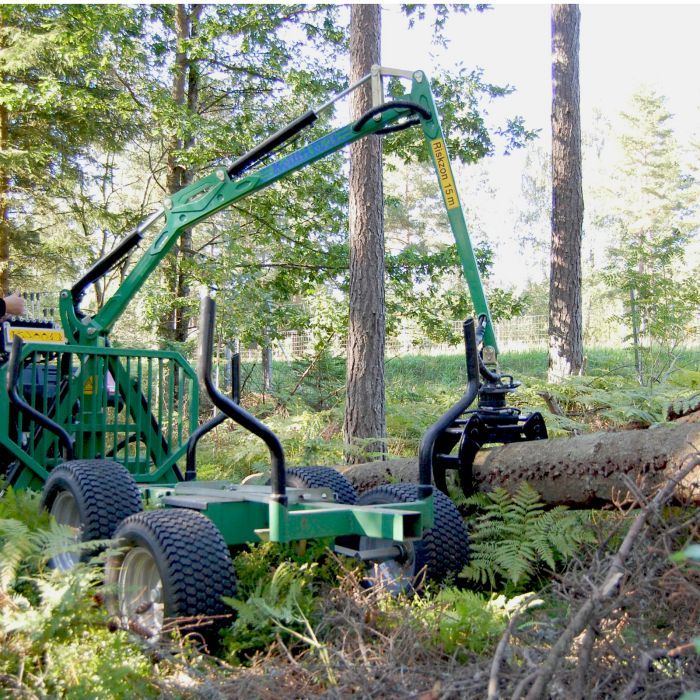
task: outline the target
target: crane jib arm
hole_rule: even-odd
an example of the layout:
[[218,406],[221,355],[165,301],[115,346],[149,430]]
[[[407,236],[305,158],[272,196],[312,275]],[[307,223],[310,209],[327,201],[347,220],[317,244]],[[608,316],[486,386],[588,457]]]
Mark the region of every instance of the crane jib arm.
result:
[[[104,340],[136,294],[172,248],[184,231],[234,203],[263,189],[294,172],[308,166],[362,138],[376,134],[386,134],[420,124],[428,146],[466,280],[477,316],[486,316],[487,322],[483,342],[497,349],[489,311],[454,178],[445,141],[429,82],[420,70],[412,74],[410,92],[397,101],[378,104],[359,120],[334,130],[303,147],[266,165],[259,166],[260,161],[316,121],[318,112],[332,104],[336,97],[319,110],[310,110],[241,157],[230,168],[222,167],[166,199],[162,210],[152,215],[137,228],[138,235],[132,234],[131,240],[139,239],[145,229],[157,224],[162,226],[151,245],[142,255],[113,295],[92,318],[82,316],[78,310],[79,299],[85,288],[123,258],[114,253],[94,265],[73,291],[62,291],[60,303],[61,316],[66,336],[81,344],[92,345],[104,344]],[[381,69],[387,75],[407,77],[406,72]],[[131,251],[132,245],[120,245],[115,251]]]

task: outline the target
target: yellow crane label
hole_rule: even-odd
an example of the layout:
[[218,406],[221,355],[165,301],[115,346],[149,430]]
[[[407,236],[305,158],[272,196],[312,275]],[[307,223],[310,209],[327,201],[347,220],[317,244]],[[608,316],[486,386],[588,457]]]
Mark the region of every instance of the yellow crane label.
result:
[[443,139],[438,138],[431,141],[430,143],[433,156],[438,174],[439,181],[443,194],[446,206],[448,210],[459,207],[459,201],[449,160]]

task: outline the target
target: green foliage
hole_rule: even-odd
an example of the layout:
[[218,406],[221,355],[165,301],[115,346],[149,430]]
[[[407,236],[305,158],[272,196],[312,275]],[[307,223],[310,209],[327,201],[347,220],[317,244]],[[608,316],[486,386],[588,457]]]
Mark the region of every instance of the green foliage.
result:
[[[514,89],[510,86],[499,86],[484,80],[484,71],[481,67],[468,68],[459,63],[438,76],[431,76],[431,85],[444,128],[448,152],[462,163],[473,163],[487,156],[494,155],[499,138],[504,141],[503,151],[507,154],[523,146],[536,137],[536,132],[527,129],[521,117],[512,117],[502,126],[490,131],[486,124],[484,104],[491,100],[509,95]],[[415,130],[407,130],[386,141],[385,152],[406,161],[429,162],[429,150]],[[389,87],[395,99],[405,98],[403,84],[395,83]]]
[[687,247],[697,230],[693,215],[694,198],[689,174],[682,171],[678,145],[669,124],[671,116],[665,105],[665,98],[653,92],[645,91],[633,95],[631,110],[623,115],[628,128],[620,139],[624,156],[618,174],[611,184],[612,208],[607,221],[616,230],[616,241],[609,251],[610,261],[606,271],[606,281],[617,293],[624,307],[621,317],[630,330],[629,337],[635,350],[638,380],[644,384],[662,381],[669,370],[675,365],[678,348],[689,334],[700,304],[700,292],[695,271],[685,275],[680,272]]
[[672,557],[673,562],[685,562],[687,561],[692,563],[696,566],[700,566],[700,544],[690,544],[682,550],[676,553]]
[[[678,564],[693,567],[699,571],[700,571],[700,544],[696,543],[691,543],[682,550],[673,554],[671,560]],[[696,637],[693,641],[697,653],[700,654],[700,637]]]
[[597,376],[571,377],[556,386],[532,381],[516,402],[523,406],[523,399],[531,405],[539,392],[546,392],[555,399],[565,416],[553,415],[543,407],[548,424],[556,430],[584,430],[596,429],[602,426],[616,426],[632,424],[648,425],[664,421],[667,408],[678,394],[678,388],[671,385],[652,387],[640,386],[637,382],[612,373]]
[[[339,409],[315,413],[303,408],[290,416],[278,414],[266,417],[265,421],[281,439],[289,466],[302,466],[312,464],[339,464],[342,460],[342,437],[340,430],[342,415]],[[226,478],[241,479],[252,473],[269,470],[269,451],[261,440],[248,432],[237,429],[230,430],[229,425],[225,424],[204,439],[198,453],[198,473],[201,478]]]
[[[461,343],[461,338],[453,330],[453,320],[472,316],[474,311],[463,275],[459,258],[448,225],[433,168],[421,163],[403,165],[395,158],[389,161],[385,178],[385,221],[387,288],[387,331],[389,335],[396,333],[406,319],[414,320],[427,337],[437,342]],[[522,312],[523,300],[512,292],[496,287],[489,290],[489,302],[492,318],[498,320],[512,317]],[[472,241],[480,275],[488,284],[494,260],[494,250],[487,235],[472,232]]]
[[[634,377],[633,358],[630,350],[590,349],[588,353],[588,376],[571,378],[559,385],[550,385],[545,382],[547,363],[546,351],[505,353],[500,356],[502,370],[515,375],[524,384],[509,397],[509,403],[525,411],[536,410],[543,412],[551,436],[570,434],[571,430],[587,431],[638,422],[653,423],[665,420],[666,406],[697,393],[692,380],[700,368],[700,354],[688,350],[681,357],[676,371],[665,384],[642,388]],[[292,399],[288,397],[308,365],[274,362],[275,394],[263,405],[247,392],[255,393],[259,384],[259,366],[245,365],[242,370],[243,377],[250,377],[242,396],[246,407],[264,418],[281,438],[290,467],[317,464],[337,465],[343,462],[342,420],[344,366],[333,360],[327,374],[306,378]],[[423,433],[464,391],[467,373],[461,355],[392,357],[385,364],[388,444],[391,456],[414,457]],[[260,440],[227,422],[203,440],[198,450],[198,472],[202,478],[243,478],[251,473],[269,469],[269,452]],[[543,391],[550,393],[567,415],[562,417],[549,412],[541,395]],[[316,412],[310,405],[321,400],[335,406]],[[313,381],[307,393],[302,390],[306,381]]]
[[94,597],[102,572],[97,566],[81,564],[68,571],[47,568],[47,562],[65,542],[68,529],[53,522],[47,530],[43,528],[45,515],[38,515],[36,497],[24,492],[16,496],[10,489],[0,501],[0,515],[24,508],[20,519],[0,518],[0,677],[0,688],[8,681],[41,697],[106,698],[154,697],[158,692],[151,681],[152,665],[124,632],[108,632],[105,611],[95,604]]
[[313,411],[326,411],[339,405],[345,385],[345,359],[334,356],[326,349],[321,349],[315,357],[293,361],[292,366],[293,370],[298,377],[298,398]]
[[377,619],[383,632],[384,624],[389,631],[408,620],[410,626],[415,629],[417,643],[438,649],[443,653],[464,662],[473,654],[485,656],[492,654],[512,615],[543,602],[529,594],[512,597],[496,594],[488,595],[474,591],[448,587],[437,589],[430,587],[419,596],[405,597],[384,596],[379,601],[380,614]]
[[[124,6],[4,5],[0,12],[0,72],[3,87],[0,102],[7,128],[0,161],[0,174],[6,183],[8,216],[4,216],[11,244],[13,285],[31,289],[54,290],[74,278],[83,263],[106,249],[134,219],[130,205],[115,213],[110,197],[110,184],[114,185],[114,155],[139,133],[140,116],[119,77],[139,71],[140,61],[136,48],[142,28],[140,11]],[[124,198],[111,192],[124,205]]]
[[40,508],[40,493],[28,490],[16,491],[11,487],[6,487],[0,481],[0,489],[4,489],[0,502],[0,520],[16,520],[32,531],[43,528],[49,528],[50,518],[48,512]]
[[288,640],[296,631],[299,635],[304,631],[315,606],[311,585],[314,575],[315,564],[306,564],[296,567],[289,562],[281,562],[272,574],[259,578],[255,590],[245,599],[225,598],[225,601],[235,609],[237,617],[229,633],[225,635],[225,645],[232,658],[241,660],[255,652],[267,649],[275,640],[277,634],[283,634]]
[[545,568],[552,570],[575,554],[583,544],[594,542],[594,538],[586,523],[586,516],[559,506],[547,511],[536,490],[523,481],[513,496],[500,487],[487,494],[477,494],[461,501],[463,505],[478,507],[479,514],[471,523],[470,539],[471,545],[471,560],[461,575],[493,590],[502,581],[506,583],[507,590],[517,591],[532,583]]
[[486,654],[491,652],[502,635],[507,623],[506,611],[499,604],[505,597],[488,596],[472,591],[453,588],[446,588],[433,595],[414,598],[411,602],[411,613],[421,626],[431,631],[435,643],[439,643],[446,652],[451,655],[465,649],[478,654]]
[[312,624],[318,605],[317,594],[321,583],[336,583],[339,570],[338,560],[327,557],[328,543],[323,541],[301,544],[301,549],[270,543],[253,546],[236,557],[234,563],[238,579],[238,597],[225,599],[236,611],[237,617],[231,628],[224,634],[224,643],[229,656],[233,661],[242,662],[259,652],[266,651],[279,635],[285,643],[299,641],[317,651],[323,658],[325,651],[314,635]]

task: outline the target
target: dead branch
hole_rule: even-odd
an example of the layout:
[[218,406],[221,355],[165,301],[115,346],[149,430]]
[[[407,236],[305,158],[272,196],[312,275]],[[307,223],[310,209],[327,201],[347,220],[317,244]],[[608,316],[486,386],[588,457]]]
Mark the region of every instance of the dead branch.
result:
[[499,675],[500,669],[511,635],[516,623],[520,618],[523,611],[525,611],[536,596],[533,594],[524,600],[520,607],[512,616],[503,635],[500,639],[494,654],[491,666],[488,685],[488,693],[487,700],[498,700],[499,696]]
[[579,609],[551,649],[547,657],[541,666],[527,695],[525,700],[539,700],[544,697],[545,691],[558,665],[575,638],[585,629],[599,619],[598,609],[605,600],[612,598],[625,574],[625,563],[650,514],[655,511],[669,499],[678,483],[700,465],[700,455],[695,454],[666,484],[648,504],[644,506],[632,524],[620,547],[609,565],[607,574],[601,585],[595,587],[587,600]]
[[648,651],[642,653],[638,663],[636,672],[620,696],[620,700],[631,700],[639,688],[643,678],[649,671],[654,661],[666,658],[674,658],[691,653],[695,654],[695,648],[693,644],[684,644],[670,650],[662,649],[656,649]]
[[[550,412],[555,415],[562,417],[567,417],[566,413],[560,406],[555,396],[546,390],[536,392],[544,400]],[[572,428],[567,431],[574,435],[581,435],[581,430],[574,428]]]

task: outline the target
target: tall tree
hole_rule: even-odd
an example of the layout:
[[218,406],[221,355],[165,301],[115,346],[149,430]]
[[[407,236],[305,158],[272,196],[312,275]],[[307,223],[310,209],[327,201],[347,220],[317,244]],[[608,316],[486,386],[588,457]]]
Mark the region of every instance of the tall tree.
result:
[[[161,6],[154,10],[154,28],[148,49],[154,63],[152,83],[143,91],[152,113],[153,133],[160,141],[151,141],[153,175],[162,188],[165,197],[215,165],[225,165],[299,114],[301,104],[312,104],[340,85],[340,73],[329,66],[329,54],[345,47],[345,32],[337,26],[334,6],[233,4]],[[272,340],[278,335],[277,322],[286,316],[275,307],[306,287],[305,270],[312,276],[323,269],[323,251],[315,239],[337,233],[339,211],[346,197],[326,163],[299,175],[294,183],[287,181],[255,196],[255,203],[244,201],[182,238],[163,274],[166,285],[153,284],[148,287],[148,314],[166,340],[187,340],[187,316],[194,301],[186,292],[196,278],[215,283],[240,308],[226,317],[227,327],[246,342]]]
[[613,207],[606,222],[617,238],[610,250],[606,278],[623,305],[622,319],[630,331],[638,380],[642,385],[661,380],[664,373],[672,369],[680,346],[689,334],[700,306],[700,288],[697,282],[697,269],[688,275],[683,273],[685,252],[698,229],[693,210],[696,200],[689,175],[682,170],[679,146],[670,124],[671,116],[665,104],[665,98],[653,92],[645,91],[633,95],[631,109],[623,114],[625,129],[621,138],[622,160],[607,190]]
[[548,380],[555,382],[569,375],[581,373],[583,362],[581,270],[581,248],[584,204],[582,186],[579,70],[579,37],[580,11],[578,5],[552,5],[551,15],[552,37],[552,198],[549,321],[549,349]]
[[[350,464],[367,460],[362,452],[378,452],[384,455],[386,428],[384,377],[385,316],[383,204],[382,177],[382,147],[380,138],[367,138],[352,144],[350,151],[349,233],[350,285],[349,298],[349,322],[347,352],[347,393],[344,424],[344,439],[350,447],[345,458]],[[376,4],[352,4],[350,19],[350,34],[351,84],[368,74],[374,64],[380,65],[381,29],[381,6]],[[371,86],[366,84],[352,94],[351,110],[353,118],[358,118],[372,107]],[[361,442],[364,448],[361,452],[357,448]]]
[[134,133],[134,106],[124,95],[117,76],[135,63],[134,48],[141,29],[138,11],[120,6],[1,5],[0,10],[0,172],[0,285],[6,294],[8,286],[10,245],[14,264],[21,269],[22,257],[31,265],[40,248],[38,232],[34,229],[32,217],[40,207],[56,208],[53,197],[70,183],[76,187],[90,179],[94,152],[102,150],[119,150]]
[[[193,169],[186,163],[186,153],[194,147],[195,137],[192,117],[198,113],[200,78],[195,44],[201,14],[204,6],[200,4],[178,4],[174,7],[175,21],[175,58],[172,70],[172,102],[175,109],[186,114],[185,119],[173,125],[167,147],[166,195],[171,195],[193,182]],[[167,290],[175,301],[174,306],[165,308],[159,325],[161,338],[182,343],[188,339],[188,329],[187,298],[189,294],[190,274],[187,270],[187,262],[192,253],[192,231],[187,229],[183,234],[163,266],[163,277]]]

